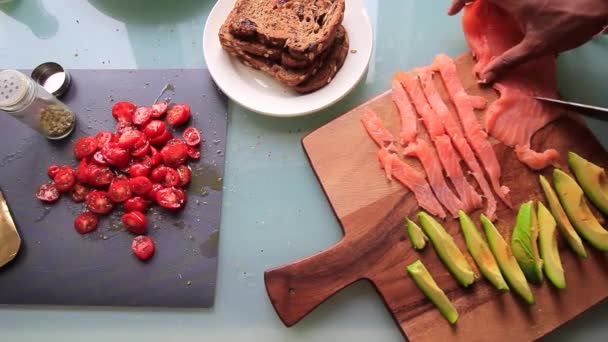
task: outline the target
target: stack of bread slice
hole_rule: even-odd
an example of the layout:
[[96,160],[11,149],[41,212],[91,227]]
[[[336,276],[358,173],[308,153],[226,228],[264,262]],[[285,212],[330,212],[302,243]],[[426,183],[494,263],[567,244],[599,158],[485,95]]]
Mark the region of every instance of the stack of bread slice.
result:
[[342,24],[346,0],[237,0],[233,9],[220,29],[219,38],[223,48],[246,65],[266,72],[283,84],[300,93],[309,93],[321,88],[329,83],[342,66],[348,54],[349,48],[348,34]]

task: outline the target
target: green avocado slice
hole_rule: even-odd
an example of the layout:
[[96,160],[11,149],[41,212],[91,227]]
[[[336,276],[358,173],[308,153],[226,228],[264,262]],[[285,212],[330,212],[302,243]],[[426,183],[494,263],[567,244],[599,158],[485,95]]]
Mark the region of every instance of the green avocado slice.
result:
[[537,212],[539,232],[539,248],[543,261],[543,268],[547,277],[554,286],[560,289],[566,288],[565,276],[561,261],[557,243],[556,226],[556,222],[555,220],[547,208],[540,202],[538,202],[538,212]]
[[422,250],[426,246],[426,242],[429,240],[422,230],[416,223],[409,219],[406,219],[406,227],[408,235],[411,241],[414,248],[418,250]]
[[459,213],[459,217],[460,225],[464,235],[467,248],[472,256],[484,277],[495,286],[498,290],[510,290],[502,275],[499,267],[487,243],[483,238],[474,222],[471,219],[462,209]]
[[571,249],[578,255],[583,258],[587,258],[587,253],[580,237],[572,225],[559,201],[557,195],[549,183],[544,176],[540,175],[540,182],[552,214],[560,231],[566,240]]
[[436,283],[424,265],[419,259],[406,267],[409,274],[420,289],[427,297],[438,309],[445,318],[452,324],[456,322],[459,316],[456,309],[446,295]]
[[516,224],[512,233],[511,246],[512,252],[525,275],[528,280],[533,283],[539,284],[543,282],[542,260],[538,248],[538,224],[534,207],[533,202],[529,201],[521,205],[516,220]]
[[555,169],[553,173],[554,186],[561,203],[568,217],[579,234],[595,248],[602,251],[608,251],[608,232],[602,227],[589,208],[581,188],[574,179],[560,169]]
[[475,281],[476,276],[470,265],[452,238],[441,224],[425,212],[420,212],[418,215],[421,226],[433,245],[437,253],[444,264],[460,284],[466,287]]
[[493,253],[501,270],[511,289],[512,289],[517,293],[529,304],[534,304],[535,300],[524,274],[513,255],[509,246],[491,221],[486,216],[482,214],[480,219],[485,231],[488,240],[489,246]]
[[608,214],[608,181],[605,170],[597,165],[592,163],[573,152],[568,152],[568,159],[569,165],[582,189],[592,203],[596,205],[604,214]]

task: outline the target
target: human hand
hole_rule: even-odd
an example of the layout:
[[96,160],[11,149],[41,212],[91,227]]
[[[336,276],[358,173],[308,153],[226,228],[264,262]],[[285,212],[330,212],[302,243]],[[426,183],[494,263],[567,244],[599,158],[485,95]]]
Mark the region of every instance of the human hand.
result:
[[[491,83],[507,70],[519,64],[543,55],[554,54],[575,48],[586,42],[601,31],[608,21],[608,0],[478,0],[482,1],[489,1],[511,14],[518,23],[524,35],[522,41],[491,61],[481,73],[480,78],[487,83]],[[467,4],[476,0],[454,0],[448,11],[448,15],[455,15]]]

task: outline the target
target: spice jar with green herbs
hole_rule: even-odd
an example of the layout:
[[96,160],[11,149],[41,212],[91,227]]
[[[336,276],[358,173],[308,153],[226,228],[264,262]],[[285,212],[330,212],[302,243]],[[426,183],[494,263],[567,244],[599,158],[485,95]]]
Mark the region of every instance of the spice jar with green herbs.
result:
[[16,118],[42,134],[49,139],[61,139],[67,137],[74,129],[76,120],[73,112],[64,104],[29,77],[18,71],[14,70],[4,70],[0,72],[0,110],[1,110]]

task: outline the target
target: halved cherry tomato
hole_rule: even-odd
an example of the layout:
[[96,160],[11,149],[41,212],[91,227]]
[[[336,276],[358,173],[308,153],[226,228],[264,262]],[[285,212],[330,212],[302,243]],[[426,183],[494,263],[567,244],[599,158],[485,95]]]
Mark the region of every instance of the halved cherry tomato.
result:
[[131,232],[135,234],[142,234],[146,232],[147,226],[147,220],[144,214],[140,212],[136,211],[125,213],[122,217],[122,221],[124,226]]
[[120,147],[115,143],[108,143],[101,150],[105,160],[111,165],[115,166],[119,168],[127,167],[129,165],[131,157],[128,150]]
[[114,204],[110,198],[107,192],[103,191],[95,190],[89,193],[86,198],[86,204],[88,209],[92,212],[98,214],[107,214],[114,208]]
[[149,192],[152,188],[153,186],[151,180],[146,177],[139,176],[141,177],[137,177],[129,179],[129,185],[132,192],[139,195],[144,195]]
[[188,146],[187,153],[190,158],[194,159],[198,159],[201,157],[201,153],[199,148],[194,146]]
[[167,114],[166,121],[173,126],[176,126],[185,123],[189,120],[190,116],[190,106],[186,104],[175,104],[169,110]]
[[145,156],[138,157],[133,160],[133,164],[140,164],[144,166],[149,169],[151,169],[152,165],[152,161],[150,156],[148,155],[143,155]]
[[160,153],[162,157],[163,161],[166,165],[171,167],[176,168],[183,164],[186,160],[188,156],[188,150],[187,145],[181,143],[177,143],[172,145],[167,145],[161,149]]
[[172,139],[172,134],[169,130],[165,130],[163,133],[156,137],[150,139],[150,144],[154,146],[159,147],[164,146],[168,141]]
[[121,134],[130,130],[135,129],[135,127],[131,122],[123,121],[119,121],[116,126],[116,133],[120,135]]
[[89,187],[85,185],[80,183],[76,183],[72,189],[71,188],[70,195],[71,198],[74,202],[79,203],[84,202],[86,199],[87,194],[91,191]]
[[81,183],[87,183],[89,182],[88,177],[89,173],[88,170],[89,162],[87,158],[83,158],[79,163],[76,173],[76,180]]
[[185,186],[186,185],[190,182],[191,178],[191,171],[189,166],[185,165],[181,165],[181,166],[177,168],[177,172],[179,175],[179,181],[177,185],[181,186]]
[[156,202],[157,194],[158,191],[164,188],[161,184],[157,183],[153,183],[152,188],[145,196],[146,196],[146,198],[152,201]]
[[151,164],[152,166],[156,166],[162,163],[162,157],[156,148],[152,147],[151,148],[150,152],[151,154]]
[[144,135],[143,132],[140,131],[136,129],[132,129],[125,132],[120,135],[118,142],[118,146],[125,149],[131,149],[141,140]]
[[47,183],[40,186],[36,193],[36,197],[41,201],[46,202],[53,202],[59,199],[60,195],[60,194],[55,185],[55,184],[51,183]]
[[47,170],[47,175],[49,176],[52,180],[59,171],[61,167],[58,165],[50,165]]
[[63,166],[59,171],[54,178],[55,186],[59,192],[64,192],[68,191],[75,185],[76,181],[75,173],[71,167],[67,168]]
[[135,112],[133,115],[133,123],[137,125],[143,125],[147,123],[151,118],[151,112],[152,112],[151,108],[147,107],[139,107]]
[[144,135],[143,135],[141,139],[136,143],[131,152],[132,156],[136,157],[140,157],[148,154],[150,150],[150,146],[148,138]]
[[115,134],[111,132],[105,131],[101,131],[97,133],[96,138],[100,147],[102,147],[106,144],[110,142],[115,142],[117,138]]
[[195,146],[199,144],[201,140],[201,137],[199,132],[196,128],[192,127],[187,127],[183,133],[183,139],[185,140],[186,144],[191,146]]
[[100,150],[97,150],[93,155],[91,159],[92,162],[99,166],[107,166],[108,164]]
[[129,212],[136,211],[143,212],[147,211],[148,201],[142,197],[136,196],[129,199],[125,202],[123,207],[125,212]]
[[129,168],[129,174],[131,178],[142,176],[146,177],[148,175],[149,171],[149,167],[141,163],[133,163]]
[[124,202],[132,196],[132,192],[130,186],[130,181],[125,177],[121,176],[115,178],[110,185],[108,190],[108,194],[111,200],[116,203]]
[[145,127],[143,131],[150,139],[157,137],[164,133],[166,130],[166,126],[165,122],[158,120],[151,120]]
[[94,214],[90,212],[85,212],[76,217],[74,224],[74,228],[78,233],[83,234],[89,233],[96,230],[99,221],[98,217]]
[[159,165],[151,170],[150,175],[150,179],[153,181],[158,183],[164,181],[165,178],[168,172],[171,168],[167,166],[163,165]]
[[166,101],[160,101],[152,105],[152,111],[151,116],[154,118],[158,118],[162,116],[166,111],[168,107],[168,102]]
[[76,158],[79,159],[93,155],[99,147],[98,141],[95,137],[89,136],[78,139],[73,148],[73,153]]
[[180,180],[180,176],[178,172],[174,169],[170,168],[168,168],[167,173],[165,176],[164,180],[161,184],[166,187],[171,187],[176,186],[179,184]]
[[106,167],[100,167],[96,165],[92,164],[87,168],[87,173],[86,178],[89,184],[97,187],[104,186],[111,184],[115,177],[115,175],[110,168]]
[[112,111],[112,116],[118,121],[128,122],[132,122],[133,115],[137,109],[136,105],[130,102],[118,102],[113,105]]
[[156,193],[156,202],[161,206],[168,209],[177,209],[181,208],[184,204],[186,199],[185,192],[181,189],[172,187],[170,188],[164,188],[160,190]]
[[132,243],[131,247],[132,251],[137,258],[143,261],[148,260],[154,254],[155,250],[155,245],[153,240],[148,236],[141,235],[136,237],[135,237]]

